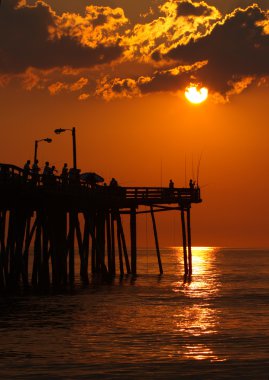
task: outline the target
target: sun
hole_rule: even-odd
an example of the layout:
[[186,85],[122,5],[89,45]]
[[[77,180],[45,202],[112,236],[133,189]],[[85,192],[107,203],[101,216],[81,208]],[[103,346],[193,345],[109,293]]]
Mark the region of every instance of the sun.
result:
[[208,95],[208,90],[206,87],[198,88],[199,87],[195,85],[191,85],[185,89],[185,96],[187,99],[189,101],[194,104],[199,104],[203,102],[207,99]]

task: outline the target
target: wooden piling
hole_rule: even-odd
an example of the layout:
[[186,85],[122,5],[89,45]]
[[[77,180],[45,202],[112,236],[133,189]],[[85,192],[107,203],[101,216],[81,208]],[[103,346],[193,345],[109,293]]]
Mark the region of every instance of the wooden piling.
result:
[[125,263],[127,274],[131,274],[131,270],[129,260],[128,254],[125,237],[123,228],[121,218],[119,211],[118,210],[117,217],[117,227],[119,231],[119,236],[121,240]]
[[111,274],[114,275],[116,274],[116,269],[115,252],[115,235],[114,218],[114,213],[112,210],[110,215],[111,221]]
[[163,274],[163,270],[162,265],[160,252],[159,247],[157,231],[156,223],[154,213],[152,205],[150,208],[152,220],[154,235],[156,250],[160,274]]
[[136,275],[137,271],[137,245],[136,226],[136,208],[134,207],[133,206],[130,210],[130,228],[131,248],[131,270],[133,275]]
[[185,206],[181,205],[181,218],[182,236],[183,248],[184,266],[184,274],[187,275],[188,273],[188,263],[187,252],[186,233],[185,216],[184,207]]
[[106,242],[107,256],[107,260],[108,272],[110,275],[113,274],[112,259],[112,250],[111,231],[111,224],[110,213],[108,212],[107,211],[105,216],[106,228]]
[[75,214],[72,210],[69,213],[69,226],[68,241],[68,245],[69,265],[69,281],[70,285],[74,285],[75,272],[75,268],[74,255],[75,251],[74,247],[75,237]]
[[122,252],[122,248],[121,237],[120,232],[119,225],[117,222],[117,233],[118,249],[119,259],[120,275],[123,276],[124,274],[123,259]]
[[41,272],[41,221],[41,217],[40,215],[41,211],[37,211],[39,212],[36,212],[36,223],[37,223],[36,227],[36,231],[34,243],[34,252],[32,274],[32,286],[37,287],[39,283]]
[[191,277],[192,273],[192,251],[191,234],[191,224],[190,211],[190,207],[191,206],[187,207],[187,228],[188,252],[188,273]]

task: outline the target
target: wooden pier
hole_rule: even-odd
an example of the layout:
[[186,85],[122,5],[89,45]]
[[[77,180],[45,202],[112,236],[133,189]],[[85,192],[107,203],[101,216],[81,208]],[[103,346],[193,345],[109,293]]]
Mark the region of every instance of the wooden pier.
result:
[[[46,289],[52,285],[57,288],[73,285],[75,276],[75,246],[78,247],[81,280],[87,284],[89,280],[89,271],[93,274],[100,274],[106,278],[114,277],[118,266],[121,277],[125,274],[137,275],[137,215],[147,212],[151,215],[159,272],[163,273],[155,216],[156,213],[172,210],[178,210],[181,216],[182,240],[185,275],[192,275],[191,230],[190,210],[192,203],[201,203],[199,187],[177,188],[147,187],[131,187],[91,185],[79,179],[67,180],[53,175],[48,182],[40,176],[25,175],[24,170],[14,165],[0,164],[0,290],[17,288],[22,283],[26,288],[32,283],[33,287]],[[128,214],[130,222],[130,251],[128,252],[122,220],[122,214]],[[33,250],[33,260],[29,260],[30,246]],[[139,206],[146,206],[141,211]]]

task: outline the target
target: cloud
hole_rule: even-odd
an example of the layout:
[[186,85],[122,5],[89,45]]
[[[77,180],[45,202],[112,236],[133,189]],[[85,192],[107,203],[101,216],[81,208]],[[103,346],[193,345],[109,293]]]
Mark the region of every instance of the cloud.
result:
[[105,77],[97,82],[96,95],[102,97],[108,101],[117,98],[130,98],[140,96],[140,91],[136,80],[131,78],[114,78],[113,80],[109,80]]
[[269,35],[267,34],[268,22],[268,14],[260,9],[256,4],[245,9],[238,9],[225,17],[223,21],[217,23],[209,34],[199,39],[190,41],[187,45],[179,45],[168,52],[163,58],[168,58],[182,64],[192,64],[199,60],[208,60],[207,64],[197,71],[196,76],[196,80],[208,86],[215,91],[225,95],[233,89],[241,88],[237,83],[246,83],[243,78],[252,78],[251,83],[255,78],[269,75]]
[[65,90],[69,92],[75,92],[79,91],[83,88],[88,84],[88,79],[83,77],[81,77],[76,81],[72,83],[69,83],[58,81],[49,85],[48,88],[49,91],[51,95],[55,95]]
[[96,95],[101,96],[107,101],[117,98],[130,98],[136,96],[140,96],[155,92],[177,92],[181,89],[185,88],[190,82],[195,72],[208,63],[205,61],[203,62],[198,62],[193,65],[180,66],[170,69],[157,71],[151,76],[140,76],[136,79],[130,78],[123,78],[125,79],[117,78],[111,79],[105,78],[98,83]]
[[[0,11],[0,86],[8,85],[11,76],[20,82],[26,90],[48,90],[51,96],[65,92],[72,93],[82,101],[94,94],[108,100],[115,98],[141,96],[153,92],[176,92],[183,89],[191,82],[207,86],[211,92],[217,93],[225,98],[243,91],[250,85],[260,85],[269,75],[269,12],[261,9],[256,4],[243,9],[239,8],[223,16],[217,8],[205,1],[191,0],[155,0],[150,2],[151,7],[142,5],[147,12],[135,25],[127,19],[123,8],[97,5],[93,2],[85,8],[84,13],[64,12],[58,15],[45,1],[25,1],[5,0]],[[121,1],[112,4],[125,4]]]
[[78,100],[83,101],[87,100],[90,96],[90,94],[88,93],[81,93],[83,94],[79,95]]
[[204,1],[202,1],[198,3],[193,3],[192,1],[186,0],[187,1],[182,1],[178,3],[177,10],[177,14],[179,17],[182,16],[197,16],[195,17],[204,16],[208,16],[212,15],[212,10],[213,8],[208,6]]
[[217,8],[208,5],[202,1],[197,3],[190,0],[180,0],[178,1],[170,0],[165,2],[158,7],[158,13],[154,19],[150,22],[141,24],[136,24],[126,35],[122,40],[121,44],[125,49],[124,55],[129,59],[135,58],[148,61],[155,54],[166,54],[171,48],[182,44],[186,44],[192,39],[197,39],[205,35],[210,31],[213,24],[221,18],[221,15]]
[[[74,14],[65,14],[58,16],[44,1],[37,1],[33,7],[21,2],[10,0],[4,2],[1,9],[0,18],[0,74],[17,74],[23,72],[31,67],[43,70],[67,66],[74,68],[87,68],[108,63],[120,57],[123,49],[119,45],[115,31],[126,20],[122,20],[124,16],[119,10],[111,10],[107,7],[88,7],[85,18]],[[96,29],[92,41],[90,37],[92,29]],[[98,18],[101,14],[104,18]],[[100,24],[94,26],[94,22]]]

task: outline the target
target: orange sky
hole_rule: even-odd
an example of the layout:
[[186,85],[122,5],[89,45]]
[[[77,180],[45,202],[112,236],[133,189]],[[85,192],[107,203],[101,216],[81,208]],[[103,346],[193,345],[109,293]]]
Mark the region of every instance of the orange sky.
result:
[[[25,5],[15,10],[16,1],[4,1],[0,9],[1,47],[0,52],[1,162],[13,163],[22,166],[28,158],[32,159],[35,139],[53,137],[53,144],[40,143],[38,154],[42,166],[47,159],[59,169],[65,161],[72,165],[71,137],[68,133],[58,136],[53,134],[54,128],[77,128],[78,166],[84,171],[94,171],[104,176],[108,182],[113,175],[124,186],[166,186],[172,177],[176,186],[184,186],[186,179],[195,176],[198,163],[201,157],[199,182],[202,192],[203,203],[192,208],[193,245],[235,246],[252,247],[269,246],[269,237],[268,114],[269,95],[268,91],[269,37],[268,6],[261,1],[260,6],[234,11],[236,5],[250,5],[249,1],[238,2],[232,9],[221,8],[221,2],[161,1],[141,1],[141,13],[138,7],[124,9],[124,1],[94,1],[99,7],[88,9],[88,18],[81,10],[90,2],[82,2],[75,10],[76,1],[57,2],[57,8],[50,8],[43,2],[32,8]],[[161,246],[180,245],[179,214],[169,213],[157,216]],[[195,106],[187,102],[184,96],[185,84],[192,81],[209,87],[209,97],[206,102]],[[149,218],[141,217],[139,245],[151,244],[152,239]],[[21,37],[22,25],[28,25],[27,33]],[[63,11],[80,12],[80,16],[71,13],[61,16]],[[234,42],[225,41],[226,36],[234,36]],[[185,29],[179,30],[184,15]],[[194,38],[187,41],[187,31]],[[13,21],[15,26],[6,32]],[[51,32],[50,39],[43,33]],[[48,1],[53,7],[56,1]],[[166,30],[160,29],[167,23]],[[148,40],[143,42],[147,32]]]

